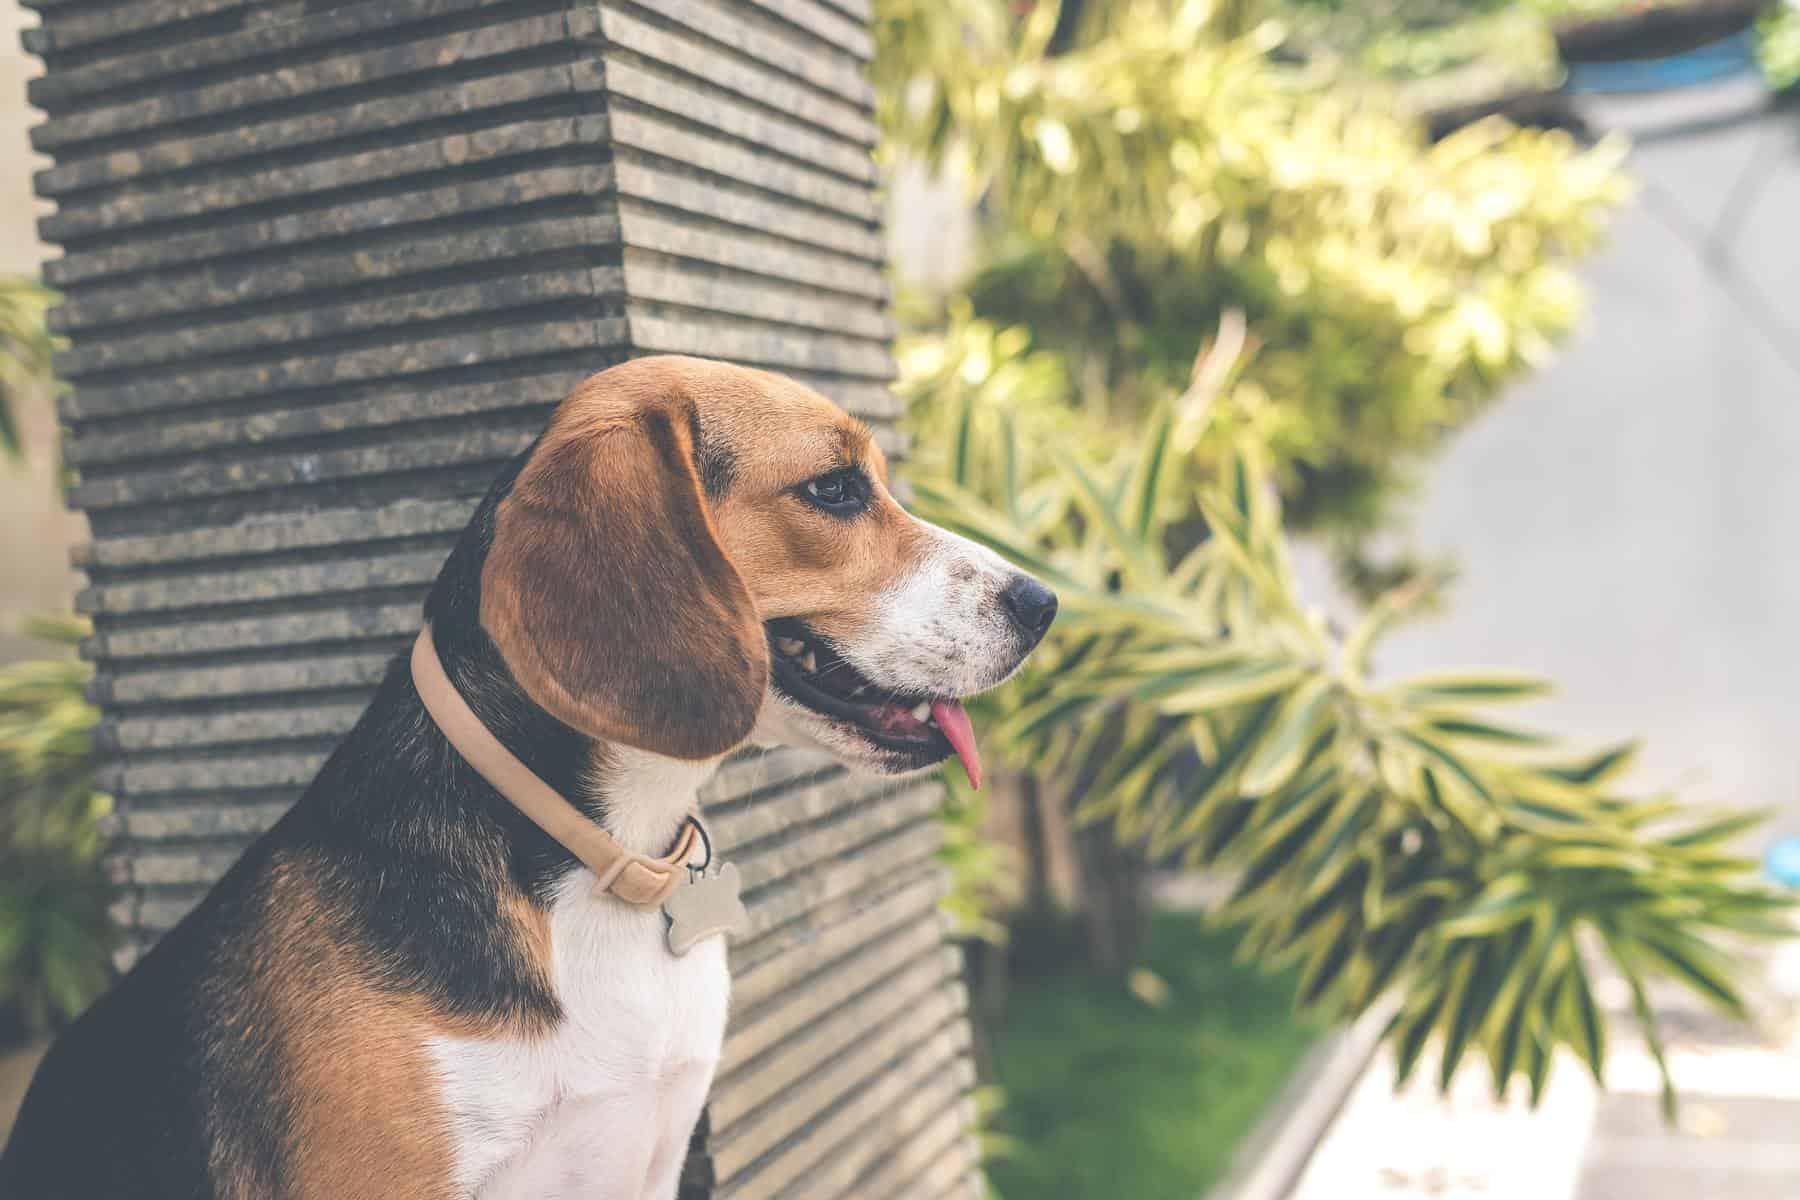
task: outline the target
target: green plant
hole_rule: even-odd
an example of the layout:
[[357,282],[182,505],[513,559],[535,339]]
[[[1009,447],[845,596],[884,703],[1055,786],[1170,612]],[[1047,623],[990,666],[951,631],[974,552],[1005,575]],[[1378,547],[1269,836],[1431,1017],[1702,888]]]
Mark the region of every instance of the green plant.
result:
[[1771,5],[1758,22],[1757,56],[1759,64],[1770,87],[1776,91],[1784,91],[1800,83],[1800,6],[1784,1]]
[[46,315],[54,295],[34,281],[20,277],[0,278],[0,454],[16,459],[22,452],[16,409],[25,391],[50,379],[50,360],[57,341],[47,328]]
[[[87,630],[84,620],[66,618],[29,621],[26,632],[63,648],[63,656],[0,666],[0,1031],[38,1031],[75,1017],[106,984],[114,938],[108,907],[112,895],[99,861],[102,844],[100,821],[110,803],[94,789],[90,733],[99,715],[83,696],[92,669],[68,652]],[[54,295],[31,279],[0,278],[0,453],[16,459],[23,453],[16,410],[32,391],[54,386],[49,364],[58,340],[48,330],[46,316]]]
[[1394,81],[1415,80],[1479,65],[1489,93],[1506,85],[1553,84],[1561,72],[1545,16],[1530,4],[1509,0],[1377,0],[1369,3],[1322,3],[1317,0],[1266,0],[1262,13],[1289,31],[1283,51],[1310,59],[1331,61],[1355,71]]
[[1577,21],[1605,17],[1621,13],[1684,5],[1689,0],[1525,0],[1525,5],[1556,21]]
[[1512,2],[1443,26],[1424,28],[1367,28],[1366,39],[1352,44],[1351,64],[1390,80],[1422,79],[1479,63],[1493,69],[1487,85],[1491,93],[1505,86],[1554,85],[1563,75],[1547,21],[1529,6]]
[[[1580,293],[1566,264],[1592,246],[1625,188],[1614,143],[1583,152],[1567,136],[1485,122],[1434,145],[1385,91],[1271,61],[1282,31],[1241,4],[1158,3],[1064,8],[1051,0],[1025,6],[1021,18],[1002,0],[884,0],[877,7],[879,105],[890,144],[961,182],[985,213],[979,257],[965,288],[948,301],[913,304],[909,379],[915,391],[983,387],[990,361],[969,355],[975,343],[1035,371],[1034,404],[1093,412],[1087,430],[1140,420],[1160,395],[1179,388],[1202,338],[1228,310],[1243,312],[1258,352],[1232,379],[1234,410],[1256,425],[1295,524],[1330,529],[1348,559],[1393,516],[1393,504],[1446,435],[1484,407],[1508,378],[1541,361],[1578,316]],[[1176,472],[1206,471],[1211,463],[1181,461]]]
[[[1189,392],[1158,405],[1142,428],[1084,454],[1080,437],[1054,448],[1021,435],[1012,413],[956,401],[939,472],[913,471],[919,506],[929,517],[991,546],[1056,584],[1063,602],[1059,623],[1020,681],[986,709],[991,741],[1050,781],[1085,775],[1076,817],[1105,823],[1152,858],[1234,869],[1241,880],[1222,917],[1244,925],[1243,954],[1263,965],[1298,965],[1301,1005],[1341,1020],[1394,992],[1402,1002],[1390,1035],[1407,1075],[1433,1032],[1443,1039],[1442,1084],[1473,1047],[1486,1053],[1498,1089],[1519,1075],[1540,1095],[1556,1048],[1568,1046],[1600,1074],[1606,1033],[1590,979],[1589,955],[1604,956],[1629,985],[1651,1054],[1662,1059],[1658,1020],[1647,999],[1651,980],[1665,977],[1733,1015],[1742,1015],[1727,940],[1784,933],[1787,899],[1757,883],[1756,864],[1729,849],[1754,815],[1685,818],[1672,800],[1629,797],[1616,787],[1631,747],[1575,755],[1550,736],[1506,722],[1498,708],[1545,694],[1543,682],[1504,673],[1451,673],[1382,682],[1370,671],[1377,640],[1413,599],[1414,587],[1388,594],[1356,629],[1340,636],[1298,596],[1263,448],[1224,401],[1230,367],[1217,352],[1200,360]],[[1192,505],[1190,480],[1174,468],[1185,442],[1215,442],[1221,469],[1197,498],[1205,537],[1178,529]]]
[[1146,1200],[1204,1196],[1224,1172],[1239,1144],[1294,1069],[1318,1029],[1292,1016],[1295,974],[1267,975],[1232,960],[1238,939],[1226,931],[1208,930],[1184,913],[1163,913],[1152,918],[1134,986],[1082,959],[1080,931],[1066,918],[1041,917],[1021,924],[1012,940],[1010,996],[1005,1023],[994,1032],[996,1077],[1005,1091],[987,1171],[1004,1200]]
[[995,915],[1018,899],[1016,857],[1009,847],[987,836],[985,826],[988,810],[983,794],[973,790],[962,776],[947,776],[945,800],[938,813],[944,842],[937,856],[952,879],[952,887],[941,906],[950,920],[952,935],[959,939],[999,943],[1005,941],[1006,931]]
[[[102,841],[100,822],[110,803],[94,789],[90,732],[99,715],[82,694],[92,668],[71,656],[17,663],[0,669],[0,1006],[28,1031],[42,1030],[78,1015],[106,983],[114,940],[108,909],[111,893],[99,862]],[[29,631],[51,642],[70,647],[86,632],[85,622],[73,619],[33,621]]]

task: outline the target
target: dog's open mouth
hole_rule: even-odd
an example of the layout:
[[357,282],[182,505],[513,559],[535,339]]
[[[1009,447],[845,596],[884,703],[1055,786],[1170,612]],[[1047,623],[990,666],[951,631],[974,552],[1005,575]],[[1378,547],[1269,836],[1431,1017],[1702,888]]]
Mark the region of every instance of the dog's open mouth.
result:
[[859,735],[878,747],[910,757],[924,766],[954,754],[962,761],[972,785],[980,787],[981,765],[970,719],[959,698],[906,693],[874,683],[849,663],[826,641],[797,619],[788,618],[767,622],[774,685],[788,699],[839,724],[853,726]]

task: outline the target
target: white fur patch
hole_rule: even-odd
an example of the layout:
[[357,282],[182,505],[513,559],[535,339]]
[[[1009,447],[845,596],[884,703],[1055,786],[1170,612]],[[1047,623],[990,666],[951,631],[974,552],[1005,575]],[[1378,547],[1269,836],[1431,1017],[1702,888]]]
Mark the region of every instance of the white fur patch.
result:
[[864,675],[898,686],[939,695],[963,696],[989,689],[1006,677],[1023,658],[1019,636],[999,600],[1000,591],[1017,572],[993,551],[958,535],[932,527],[933,543],[908,576],[874,599],[875,618],[865,636],[838,648]]
[[[1000,594],[1018,572],[997,554],[975,542],[921,521],[931,535],[909,573],[869,601],[872,618],[858,637],[834,641],[833,648],[867,678],[893,690],[935,696],[966,697],[996,686],[1018,669],[1030,647],[1007,613]],[[809,746],[826,751],[844,763],[890,774],[910,768],[896,768],[890,754],[875,748],[851,725],[824,717],[782,695],[771,682],[751,738],[754,743]]]
[[[450,1119],[459,1194],[487,1199],[580,1197],[584,1200],[671,1200],[687,1146],[716,1068],[726,1022],[729,988],[725,939],[713,937],[679,958],[667,950],[665,916],[593,894],[594,875],[578,868],[560,882],[550,912],[552,980],[565,1017],[551,1033],[535,1039],[436,1038],[430,1045]],[[608,778],[608,829],[630,848],[661,854],[694,804],[694,792],[717,763],[683,763],[636,751],[616,753]]]

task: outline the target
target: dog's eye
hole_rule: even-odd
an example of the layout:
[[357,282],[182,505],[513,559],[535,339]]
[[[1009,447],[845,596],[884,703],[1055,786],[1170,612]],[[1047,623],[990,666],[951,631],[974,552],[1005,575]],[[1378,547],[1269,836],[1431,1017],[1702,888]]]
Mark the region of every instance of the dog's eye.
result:
[[801,488],[804,498],[815,506],[835,514],[844,515],[860,512],[866,505],[868,498],[868,485],[863,475],[855,469],[841,469],[806,482]]

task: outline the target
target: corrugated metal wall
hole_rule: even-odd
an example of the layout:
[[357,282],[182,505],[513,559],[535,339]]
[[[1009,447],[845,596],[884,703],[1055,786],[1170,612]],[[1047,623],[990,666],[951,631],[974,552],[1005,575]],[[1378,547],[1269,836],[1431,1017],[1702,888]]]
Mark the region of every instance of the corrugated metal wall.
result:
[[[26,41],[48,64],[31,97],[49,115],[34,139],[55,161],[38,186],[59,207],[41,228],[65,253],[45,273],[66,296],[54,319],[71,344],[61,360],[73,499],[93,523],[80,608],[93,615],[107,787],[118,799],[116,866],[132,954],[180,917],[245,844],[294,800],[417,625],[423,591],[486,483],[580,377],[633,353],[681,350],[791,372],[881,426],[895,416],[872,143],[867,0],[660,0],[642,5],[541,0],[36,0],[44,23]],[[971,1190],[964,999],[935,908],[936,784],[853,781],[818,756],[785,751],[729,762],[707,795],[718,838],[745,870],[754,928],[734,946],[735,1013],[703,1151],[690,1164],[690,1194],[722,1197],[939,1197]]]

